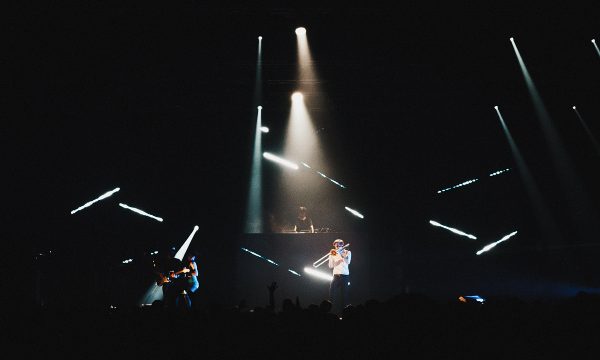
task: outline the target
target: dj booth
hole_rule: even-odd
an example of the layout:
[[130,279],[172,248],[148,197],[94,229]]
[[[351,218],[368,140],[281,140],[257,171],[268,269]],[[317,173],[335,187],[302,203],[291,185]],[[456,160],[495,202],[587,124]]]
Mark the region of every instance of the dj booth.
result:
[[276,308],[280,308],[283,300],[288,298],[294,301],[298,298],[302,307],[312,304],[318,304],[329,297],[329,287],[330,281],[315,274],[317,272],[326,276],[331,276],[332,270],[328,268],[328,262],[324,261],[332,248],[333,240],[342,239],[351,253],[350,274],[350,303],[362,303],[370,298],[370,262],[368,238],[364,234],[331,232],[303,233],[284,233],[244,234],[240,240],[237,258],[236,278],[234,282],[234,296],[240,300],[245,300],[249,307],[264,306],[269,304],[269,287],[274,282],[278,283],[274,294]]

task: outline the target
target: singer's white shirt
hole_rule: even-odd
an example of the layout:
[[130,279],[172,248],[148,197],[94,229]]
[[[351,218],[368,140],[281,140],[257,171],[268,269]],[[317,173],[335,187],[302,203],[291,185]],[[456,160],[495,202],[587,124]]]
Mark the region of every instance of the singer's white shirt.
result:
[[351,261],[351,251],[347,250],[344,250],[347,255],[346,257],[343,257],[338,254],[334,255],[329,255],[328,265],[330,269],[333,269],[333,275],[341,274],[342,275],[349,275],[349,265]]

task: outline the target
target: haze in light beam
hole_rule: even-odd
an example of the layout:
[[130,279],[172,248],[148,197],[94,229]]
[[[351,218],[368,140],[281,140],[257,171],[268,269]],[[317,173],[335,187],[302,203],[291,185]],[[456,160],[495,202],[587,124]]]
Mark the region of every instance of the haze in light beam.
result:
[[333,278],[334,277],[330,274],[319,271],[307,266],[307,267],[304,268],[304,272],[314,277],[324,280],[331,281]]
[[97,202],[111,196],[112,195],[120,190],[120,188],[115,188],[115,189],[105,193],[97,198],[93,200],[88,202],[76,209],[71,211],[71,215],[83,209],[88,207]]
[[596,43],[595,39],[591,39],[593,40],[590,42],[592,42],[595,49],[599,57],[600,57],[600,49],[599,49],[597,44]]
[[200,226],[194,226],[193,230],[184,243],[176,253],[174,257],[180,260],[182,260],[195,234],[198,231],[199,227]]
[[292,169],[297,170],[299,169],[299,166],[293,162],[280,157],[267,152],[263,152],[263,157],[267,159]]

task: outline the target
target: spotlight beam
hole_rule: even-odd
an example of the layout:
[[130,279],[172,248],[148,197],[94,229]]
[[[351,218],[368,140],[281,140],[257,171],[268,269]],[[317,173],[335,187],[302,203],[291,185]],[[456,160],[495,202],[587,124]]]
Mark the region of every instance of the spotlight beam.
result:
[[106,193],[93,200],[88,202],[76,209],[71,211],[71,215],[72,215],[81,210],[88,207],[97,202],[111,196],[112,195],[117,192],[120,191],[120,188],[116,188]]
[[596,43],[595,39],[592,39],[591,42],[592,42],[595,49],[599,57],[600,57],[600,50],[597,44]]
[[443,225],[435,221],[431,220],[430,219],[429,223],[434,226],[443,228],[448,230],[458,235],[467,237],[471,239],[477,239],[477,237],[473,235],[469,234],[454,228]]
[[584,120],[576,107],[577,106],[572,107],[576,115],[584,128],[594,147],[598,155],[600,156],[600,145]]
[[160,217],[155,216],[145,212],[145,211],[127,205],[122,203],[119,203],[119,207],[120,206],[123,208],[130,210],[139,214],[145,216],[149,217],[160,222],[163,222],[163,219]]
[[193,230],[184,243],[177,252],[174,257],[180,260],[182,260],[195,234],[198,231],[199,227],[198,225],[194,226]]

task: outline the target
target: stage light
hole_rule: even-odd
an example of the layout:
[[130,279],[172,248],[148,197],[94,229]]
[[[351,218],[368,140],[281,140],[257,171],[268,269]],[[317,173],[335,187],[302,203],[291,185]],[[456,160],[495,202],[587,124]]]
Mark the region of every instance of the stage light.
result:
[[573,106],[572,109],[575,110],[576,110],[576,106]]
[[455,185],[451,187],[447,188],[437,191],[438,194],[460,187],[468,185],[474,182],[478,181],[478,179],[472,179],[456,185]]
[[494,106],[494,109],[498,110],[499,107],[498,106]]
[[265,133],[269,133],[269,128],[265,126],[261,126],[263,127],[260,127],[261,132]]
[[346,206],[345,209],[354,215],[362,219],[365,217],[361,214],[361,213],[356,210],[353,209]]
[[345,186],[338,182],[330,178],[324,174],[318,171],[317,172],[318,174],[323,177],[327,179],[338,186],[342,188],[345,188]]
[[498,175],[511,170],[509,169],[511,168],[507,168],[507,169],[500,170],[492,173],[488,175],[490,176],[490,177]]
[[431,220],[429,222],[432,226],[441,227],[450,231],[456,234],[467,237],[471,239],[477,239],[477,237],[473,235],[469,234],[454,228],[443,225],[435,221]]
[[241,250],[242,250],[253,255],[266,261],[276,266],[279,266],[279,264],[257,253],[246,248],[242,247]]
[[292,95],[292,101],[298,102],[303,100],[303,94],[299,92],[294,92]]
[[303,27],[298,27],[295,31],[296,35],[300,35],[299,36],[307,34],[306,33],[306,29]]
[[509,40],[512,42],[514,41],[514,38],[512,37],[511,36]]
[[263,107],[261,106],[257,106],[258,111],[259,110],[262,110]]
[[160,222],[163,222],[163,219],[161,218],[147,213],[142,210],[132,207],[122,203],[119,203],[119,206],[137,213],[141,215],[149,217],[156,220]]
[[197,226],[194,226],[193,230],[184,243],[177,252],[174,257],[180,260],[182,260],[184,255],[189,247],[190,244],[195,234],[199,229],[199,226],[195,225]]
[[591,42],[594,43],[595,43],[595,39],[592,39]]
[[304,272],[314,277],[325,280],[329,281],[333,280],[333,276],[330,274],[319,271],[307,266],[307,267],[304,268]]
[[297,272],[293,270],[289,269],[288,270],[288,271],[295,275],[299,276],[300,278],[301,276],[302,275]]
[[81,210],[90,206],[96,202],[104,199],[111,196],[112,195],[120,190],[120,188],[115,188],[115,189],[108,192],[93,200],[88,202],[80,207],[76,209],[71,211],[71,215]]
[[295,170],[296,170],[300,169],[298,165],[292,162],[272,154],[267,152],[263,152],[263,157],[267,159],[285,166]]
[[479,255],[490,250],[496,246],[500,243],[506,241],[517,233],[517,231],[515,231],[505,236],[501,239],[493,243],[487,245],[476,253],[478,255]]
[[262,40],[262,36],[258,36],[258,40]]

